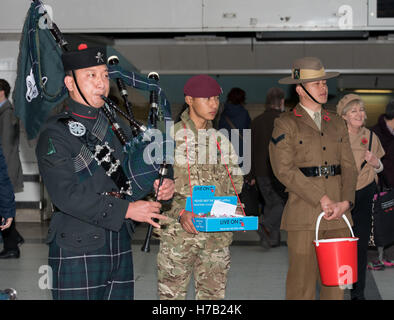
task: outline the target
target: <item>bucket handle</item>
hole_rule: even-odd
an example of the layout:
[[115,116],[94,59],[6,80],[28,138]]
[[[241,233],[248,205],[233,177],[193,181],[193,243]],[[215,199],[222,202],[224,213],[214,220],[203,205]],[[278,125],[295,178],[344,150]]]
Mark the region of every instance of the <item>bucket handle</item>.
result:
[[[323,217],[325,213],[324,211],[320,213],[317,219],[316,226],[316,242],[315,240],[316,246],[319,246],[318,237],[318,233],[320,222]],[[353,238],[354,237],[355,237],[351,226],[349,221],[345,215],[344,213],[342,216],[342,217],[346,223],[350,230]]]

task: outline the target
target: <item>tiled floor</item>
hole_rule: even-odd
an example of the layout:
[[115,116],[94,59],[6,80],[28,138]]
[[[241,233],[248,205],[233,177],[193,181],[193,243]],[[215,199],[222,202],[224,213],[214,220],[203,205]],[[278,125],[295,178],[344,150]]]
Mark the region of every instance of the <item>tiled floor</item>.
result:
[[[283,300],[285,296],[285,283],[287,268],[287,249],[285,245],[265,251],[259,244],[256,231],[235,233],[234,242],[231,248],[232,259],[226,294],[226,299],[233,300]],[[21,259],[0,260],[0,290],[11,287],[16,289],[18,293],[18,299],[25,300],[47,300],[52,298],[49,290],[45,290],[48,271],[46,267],[48,250],[44,240],[46,235],[47,223],[18,223],[17,228],[24,237],[26,241],[21,248]],[[133,243],[135,284],[135,299],[140,300],[157,300],[156,287],[156,256],[158,249],[157,241],[152,241],[150,253],[141,252],[141,247],[146,231],[146,227],[141,225],[137,229]],[[389,300],[394,299],[394,268],[381,271],[368,272],[366,295],[367,299],[378,299]],[[193,289],[191,285],[187,298],[194,299]],[[348,292],[345,292],[345,299],[349,298]]]

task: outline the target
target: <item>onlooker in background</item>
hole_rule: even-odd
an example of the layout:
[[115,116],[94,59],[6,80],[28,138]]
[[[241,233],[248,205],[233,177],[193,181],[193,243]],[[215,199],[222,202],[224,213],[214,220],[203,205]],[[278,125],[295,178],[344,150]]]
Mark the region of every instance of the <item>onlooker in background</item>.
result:
[[[228,92],[227,99],[224,105],[224,109],[220,116],[218,128],[227,130],[228,136],[236,151],[239,157],[240,165],[244,172],[244,182],[242,190],[240,194],[240,198],[245,207],[245,211],[247,215],[259,215],[259,195],[253,181],[251,181],[249,173],[250,173],[250,159],[251,155],[247,145],[250,141],[244,129],[250,129],[251,119],[248,112],[244,106],[246,101],[246,94],[244,90],[235,86]],[[244,154],[244,146],[247,153]],[[233,129],[234,134],[231,133]]]
[[371,129],[379,138],[385,151],[385,156],[381,160],[384,166],[384,171],[379,175],[383,175],[385,179],[389,186],[394,187],[394,99],[387,104],[385,113],[380,116],[376,125],[371,128]]
[[[337,106],[337,114],[345,120],[349,134],[349,138],[358,173],[355,198],[355,206],[351,212],[354,225],[353,229],[355,236],[359,238],[357,247],[358,267],[358,281],[353,286],[351,293],[351,300],[365,300],[364,292],[366,277],[368,246],[370,235],[372,220],[372,212],[373,196],[376,191],[376,184],[377,174],[383,170],[383,165],[380,160],[385,153],[378,137],[365,127],[366,114],[364,103],[359,95],[349,94],[343,97],[339,102]],[[371,138],[372,140],[370,151],[368,150]]]
[[284,104],[285,92],[280,88],[275,87],[268,90],[265,104],[266,110],[253,120],[251,125],[252,133],[252,166],[251,176],[256,179],[259,191],[264,200],[264,210],[262,222],[260,223],[258,232],[261,238],[262,247],[274,247],[280,245],[280,224],[285,201],[285,194],[281,185],[274,175],[271,168],[268,149],[274,125],[274,119],[279,117],[280,113],[284,111]]
[[[13,186],[13,189],[15,193],[23,191],[23,175],[22,168],[19,156],[19,120],[15,117],[13,105],[11,103],[8,99],[10,92],[10,84],[5,80],[0,78],[0,138],[3,149],[4,155],[8,169],[8,174]],[[11,226],[6,230],[1,232],[4,243],[4,250],[0,254],[0,259],[15,258],[19,258],[20,254],[18,244],[22,244],[24,240],[15,227],[15,219],[13,219]]]
[[219,124],[219,129],[227,129],[229,138],[232,138],[231,133],[231,129],[238,129],[238,134],[236,135],[238,138],[238,150],[237,147],[237,141],[231,140],[239,157],[243,157],[243,129],[250,129],[251,120],[250,116],[248,112],[244,106],[246,99],[246,94],[244,90],[235,87],[231,89],[227,96],[227,99],[224,105],[224,109],[220,117]]
[[[376,125],[370,129],[379,137],[385,153],[381,160],[384,167],[383,171],[379,175],[379,179],[382,179],[387,186],[393,188],[394,186],[394,100],[391,100],[386,107],[385,113],[380,116]],[[394,266],[394,261],[388,257],[384,257],[384,247],[378,247],[378,260],[373,261],[368,264],[369,268],[375,270],[380,269],[386,267],[384,266],[390,267]]]
[[4,157],[2,148],[0,143],[0,229],[2,232],[11,226],[13,219],[15,216],[15,199],[12,185],[8,175],[6,162]]

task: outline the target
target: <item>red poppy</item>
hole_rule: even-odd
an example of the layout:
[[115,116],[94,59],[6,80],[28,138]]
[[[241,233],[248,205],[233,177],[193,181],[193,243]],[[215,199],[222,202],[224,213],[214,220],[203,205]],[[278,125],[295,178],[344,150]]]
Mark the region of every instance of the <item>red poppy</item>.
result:
[[332,119],[326,115],[323,115],[323,119],[328,122],[329,121]]
[[363,145],[365,145],[369,142],[368,141],[364,136],[361,141],[362,146]]

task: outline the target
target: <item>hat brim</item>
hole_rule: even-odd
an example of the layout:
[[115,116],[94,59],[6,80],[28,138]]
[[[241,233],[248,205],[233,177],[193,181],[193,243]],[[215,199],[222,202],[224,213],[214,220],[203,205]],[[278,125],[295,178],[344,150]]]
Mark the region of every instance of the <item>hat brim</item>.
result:
[[295,79],[290,76],[283,78],[278,81],[281,84],[297,84],[311,82],[316,81],[325,80],[339,76],[340,73],[338,72],[326,72],[324,76],[315,78],[303,79]]

